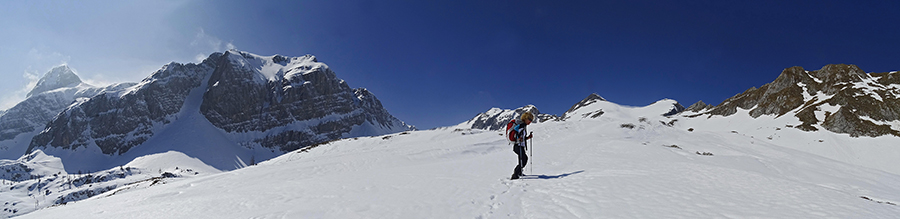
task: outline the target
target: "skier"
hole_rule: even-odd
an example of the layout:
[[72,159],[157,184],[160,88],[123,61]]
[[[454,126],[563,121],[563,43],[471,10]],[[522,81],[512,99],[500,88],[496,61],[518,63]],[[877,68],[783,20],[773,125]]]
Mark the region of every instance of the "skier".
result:
[[530,133],[527,137],[526,135],[527,131],[527,126],[532,122],[534,118],[533,114],[529,112],[526,112],[521,115],[520,119],[515,121],[515,124],[509,134],[513,136],[515,140],[513,150],[518,156],[518,164],[515,168],[513,173],[510,179],[517,179],[521,176],[525,176],[523,175],[523,168],[527,165],[528,157],[526,153],[527,147],[526,140],[530,139],[533,137]]

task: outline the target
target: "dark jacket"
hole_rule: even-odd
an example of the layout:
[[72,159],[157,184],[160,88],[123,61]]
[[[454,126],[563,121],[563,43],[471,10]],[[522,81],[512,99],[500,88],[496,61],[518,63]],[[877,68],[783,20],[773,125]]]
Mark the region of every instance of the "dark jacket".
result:
[[515,145],[518,146],[527,147],[526,142],[527,138],[528,140],[527,133],[527,125],[524,121],[518,120],[516,120],[516,124],[511,128],[514,130],[516,140]]

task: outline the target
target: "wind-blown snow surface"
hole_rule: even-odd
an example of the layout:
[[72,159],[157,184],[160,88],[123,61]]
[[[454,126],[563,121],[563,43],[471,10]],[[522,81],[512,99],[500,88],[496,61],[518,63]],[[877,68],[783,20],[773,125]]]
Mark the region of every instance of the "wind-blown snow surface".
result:
[[166,184],[109,196],[103,195],[87,200],[33,212],[21,218],[726,218],[730,217],[769,218],[893,218],[900,214],[900,176],[882,171],[852,165],[772,144],[767,140],[723,130],[699,129],[687,131],[692,122],[657,116],[666,112],[638,113],[656,108],[652,106],[607,108],[601,117],[534,124],[528,128],[536,133],[531,147],[532,163],[525,170],[532,175],[522,180],[508,180],[516,161],[515,155],[500,132],[477,130],[456,131],[449,129],[409,132],[384,136],[346,139],[286,154],[260,164],[224,173],[172,181]]
[[30,154],[23,156],[17,160],[0,160],[0,171],[6,171],[0,175],[0,198],[3,208],[0,217],[13,217],[57,205],[62,205],[87,199],[115,195],[120,195],[156,185],[164,184],[169,181],[184,178],[194,177],[221,172],[197,159],[189,157],[182,153],[173,151],[139,157],[125,165],[107,170],[90,173],[69,174],[64,171],[63,164],[59,158],[47,155],[40,150],[36,150]]
[[699,131],[709,131],[724,134],[738,135],[761,142],[798,150],[842,162],[885,171],[895,174],[900,174],[900,138],[889,135],[874,137],[861,136],[852,138],[849,134],[835,133],[822,129],[812,132],[803,131],[792,127],[804,123],[796,117],[790,116],[777,117],[769,115],[763,115],[757,118],[750,117],[748,112],[753,109],[738,109],[737,113],[729,117],[715,116],[709,117],[705,115],[693,119],[683,118],[682,129],[693,128]]

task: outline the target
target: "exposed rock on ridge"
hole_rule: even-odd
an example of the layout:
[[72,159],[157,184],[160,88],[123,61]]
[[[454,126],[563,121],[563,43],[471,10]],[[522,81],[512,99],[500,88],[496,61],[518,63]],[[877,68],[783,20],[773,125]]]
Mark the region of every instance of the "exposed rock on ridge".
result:
[[29,140],[47,125],[59,113],[79,99],[89,98],[99,93],[111,90],[116,90],[133,85],[133,83],[114,84],[106,87],[96,87],[83,83],[69,66],[62,65],[54,68],[44,75],[36,86],[28,93],[28,98],[11,108],[0,116],[0,154],[0,158],[11,159],[24,155],[28,147]]
[[149,139],[153,134],[153,127],[157,124],[166,124],[177,118],[171,117],[180,110],[185,98],[192,88],[199,86],[203,77],[214,69],[212,67],[216,57],[212,57],[199,64],[187,64],[171,63],[165,66],[138,84],[125,90],[113,92],[105,92],[67,108],[52,121],[43,132],[33,138],[27,152],[31,152],[34,148],[49,147],[55,147],[74,150],[80,147],[87,147],[95,145],[106,155],[121,154]]
[[[593,93],[581,101],[575,104],[560,117],[559,116],[559,120],[566,120],[572,117],[574,112],[581,108],[600,101],[605,101],[607,100],[595,93]],[[602,109],[598,111],[592,112],[590,116],[594,118],[601,116],[604,112]]]
[[890,126],[887,122],[900,120],[900,86],[898,72],[867,74],[855,65],[838,64],[824,66],[821,70],[807,71],[800,67],[793,67],[786,69],[774,81],[759,88],[752,88],[726,100],[708,113],[712,115],[728,116],[737,112],[737,108],[750,109],[749,115],[756,118],[762,115],[782,116],[789,113],[799,118],[802,123],[794,126],[804,131],[815,131],[821,127],[833,132],[850,134],[852,136],[879,136],[889,134],[900,136],[900,131]]
[[[249,140],[266,148],[277,148],[283,151],[292,151],[305,146],[350,136],[353,129],[362,126],[367,129],[366,134],[385,134],[413,129],[388,113],[377,98],[364,88],[351,89],[344,80],[338,79],[333,71],[310,55],[301,57],[289,58],[277,55],[271,57],[263,57],[239,51],[228,51],[222,56],[226,59],[219,63],[208,82],[212,85],[204,95],[200,111],[212,124],[228,132],[244,133],[249,132],[265,132],[266,138]],[[290,130],[274,130],[275,127],[291,126]],[[265,72],[264,68],[280,68],[274,72]],[[255,62],[259,65],[246,65]],[[311,123],[305,121],[317,120]]]
[[707,104],[701,100],[691,105],[684,110],[684,111],[697,112],[701,112],[707,110],[712,109],[716,106]]

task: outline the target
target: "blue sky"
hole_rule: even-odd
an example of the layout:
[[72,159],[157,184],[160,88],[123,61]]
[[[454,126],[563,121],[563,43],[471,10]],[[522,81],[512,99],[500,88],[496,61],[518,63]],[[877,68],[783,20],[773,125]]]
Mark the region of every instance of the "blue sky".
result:
[[365,87],[374,93],[391,113],[402,120],[424,129],[457,124],[493,107],[514,108],[533,103],[544,113],[559,115],[592,92],[622,105],[643,106],[664,98],[675,99],[686,106],[699,100],[714,104],[754,86],[773,81],[783,69],[797,65],[813,71],[832,63],[856,64],[869,73],[900,70],[900,1],[703,1],[549,1],[184,1],[10,1],[0,6],[0,76],[0,109],[6,109],[21,100],[38,78],[52,67],[66,62],[87,82],[98,85],[120,82],[137,82],[168,62],[192,62],[213,52],[234,48],[262,55],[316,55],[352,87]]

